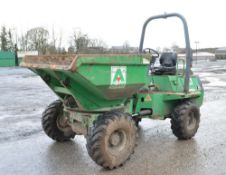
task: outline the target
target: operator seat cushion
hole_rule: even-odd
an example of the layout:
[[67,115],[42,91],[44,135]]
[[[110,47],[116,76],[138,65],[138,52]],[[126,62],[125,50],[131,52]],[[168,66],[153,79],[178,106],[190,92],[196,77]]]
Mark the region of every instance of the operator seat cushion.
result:
[[174,52],[163,52],[160,57],[160,62],[161,66],[170,67],[176,66],[177,58],[177,54]]
[[152,71],[153,74],[160,75],[174,75],[176,74],[176,70],[177,54],[174,52],[163,52],[160,57],[160,67],[154,67]]

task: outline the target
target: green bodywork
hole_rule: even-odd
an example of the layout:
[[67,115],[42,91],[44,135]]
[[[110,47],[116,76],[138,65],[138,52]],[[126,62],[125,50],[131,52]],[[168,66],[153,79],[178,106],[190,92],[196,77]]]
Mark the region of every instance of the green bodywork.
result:
[[[183,69],[181,74],[171,75],[149,75],[149,65],[148,65],[144,55],[79,55],[65,56],[66,55],[52,57],[48,56],[36,57],[26,56],[20,66],[27,67],[40,76],[46,83],[56,94],[59,98],[63,100],[69,96],[73,97],[78,105],[75,113],[65,106],[65,115],[71,116],[71,117],[86,124],[83,125],[90,125],[97,115],[97,113],[117,109],[121,109],[132,114],[130,115],[136,114],[143,110],[151,109],[153,114],[143,117],[164,119],[171,114],[178,102],[182,100],[189,99],[193,101],[197,106],[201,106],[203,99],[203,89],[199,79],[197,76],[191,76],[190,80],[189,91],[188,93],[183,93],[184,81]],[[82,118],[78,111],[82,111],[84,113],[93,114],[89,119],[85,118]]]
[[150,85],[153,85],[155,89],[150,91],[150,89],[148,93],[141,93],[137,94],[139,100],[136,106],[134,113],[136,113],[143,109],[149,109],[151,105],[152,113],[151,118],[155,118],[164,119],[167,115],[171,114],[175,107],[178,103],[179,101],[188,99],[192,100],[199,108],[202,105],[204,92],[200,81],[198,77],[194,76],[193,75],[190,79],[189,89],[189,93],[185,93],[183,92],[184,82],[184,76],[178,75],[150,75]]

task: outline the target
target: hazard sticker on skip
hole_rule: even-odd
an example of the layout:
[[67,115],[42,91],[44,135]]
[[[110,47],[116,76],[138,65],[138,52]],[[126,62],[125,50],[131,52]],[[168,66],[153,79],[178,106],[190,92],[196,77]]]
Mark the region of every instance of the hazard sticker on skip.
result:
[[120,87],[124,87],[126,85],[126,81],[127,67],[125,66],[111,66],[111,87],[115,87],[113,86]]

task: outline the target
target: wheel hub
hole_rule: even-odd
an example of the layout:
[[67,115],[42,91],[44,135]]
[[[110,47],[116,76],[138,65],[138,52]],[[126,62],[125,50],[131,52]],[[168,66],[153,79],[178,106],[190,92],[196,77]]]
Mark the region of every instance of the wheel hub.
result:
[[62,131],[63,132],[65,136],[69,136],[73,134],[71,133],[75,133],[71,130],[73,129],[68,125],[68,121],[67,118],[59,115],[57,118],[56,122],[58,129]]
[[126,135],[125,131],[121,130],[116,130],[118,131],[114,131],[111,135],[109,139],[109,148],[110,148],[114,150],[115,150],[115,149],[119,151],[119,150],[123,149],[126,143]]
[[63,129],[67,127],[68,127],[67,121],[68,121],[66,117],[58,116],[57,118],[57,122],[56,120],[58,128]]
[[113,146],[118,146],[119,145],[121,140],[120,133],[119,132],[115,132],[111,135],[110,140],[110,144]]

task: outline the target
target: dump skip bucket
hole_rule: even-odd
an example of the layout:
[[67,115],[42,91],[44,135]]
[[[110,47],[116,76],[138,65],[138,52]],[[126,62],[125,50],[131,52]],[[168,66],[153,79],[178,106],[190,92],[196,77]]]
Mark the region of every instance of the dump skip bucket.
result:
[[75,69],[74,65],[77,58],[77,55],[48,55],[44,56],[25,56],[22,63],[21,62],[20,66],[30,68],[46,69],[59,70],[69,70],[73,71]]
[[133,55],[123,54],[119,55],[107,54],[98,55],[78,54],[76,55],[62,55],[40,56],[26,56],[21,64],[21,66],[29,68],[41,77],[48,85],[60,98],[64,98],[66,96],[73,96],[84,109],[91,110],[97,109],[99,108],[120,105],[129,98],[136,94],[139,89],[148,83],[148,67],[146,63],[144,63],[142,55]]

